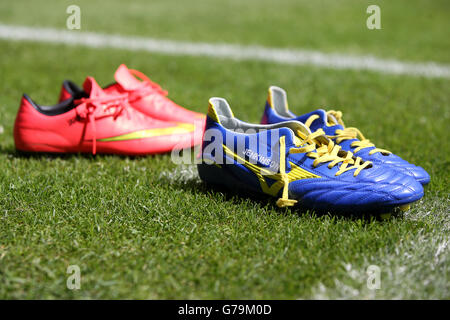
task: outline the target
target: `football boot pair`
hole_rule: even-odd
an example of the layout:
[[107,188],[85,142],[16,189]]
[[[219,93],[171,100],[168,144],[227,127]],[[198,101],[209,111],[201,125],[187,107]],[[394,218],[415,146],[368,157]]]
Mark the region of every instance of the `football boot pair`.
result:
[[184,149],[200,144],[206,116],[181,107],[167,97],[167,92],[139,71],[129,69],[121,64],[115,73],[116,82],[104,88],[100,87],[92,77],[87,77],[81,89],[71,81],[64,81],[62,87],[58,104],[49,106],[36,104],[28,95],[24,94],[15,122],[14,133],[16,149],[26,152],[114,154],[129,155],[143,155],[170,152],[174,149]]
[[202,147],[201,162],[198,166],[199,175],[205,182],[226,186],[230,189],[270,196],[277,198],[276,204],[280,207],[297,205],[307,209],[350,212],[389,212],[396,208],[406,210],[412,202],[419,200],[423,195],[423,187],[413,176],[404,174],[401,170],[362,158],[352,152],[346,150],[334,140],[330,138],[322,128],[316,128],[312,131],[309,126],[295,119],[286,119],[281,122],[267,124],[252,124],[241,121],[234,116],[226,100],[221,98],[210,98]]

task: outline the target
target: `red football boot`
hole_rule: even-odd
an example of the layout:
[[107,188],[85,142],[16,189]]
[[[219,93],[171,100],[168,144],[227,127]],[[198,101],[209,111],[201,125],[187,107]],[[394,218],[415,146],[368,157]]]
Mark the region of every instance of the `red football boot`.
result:
[[[118,67],[115,73],[115,78],[116,82],[104,88],[105,92],[113,95],[122,94],[126,94],[132,107],[150,117],[164,121],[179,122],[186,122],[195,125],[195,145],[201,144],[206,119],[204,114],[199,113],[188,110],[176,104],[167,97],[167,91],[163,90],[159,85],[153,82],[146,76],[142,73],[136,70],[129,69],[123,64]],[[60,97],[60,101],[69,98],[82,90],[70,81],[65,81],[63,84]]]
[[194,126],[189,123],[178,123],[162,121],[148,117],[130,106],[128,100],[128,94],[112,94],[104,92],[98,85],[93,78],[88,77],[83,84],[84,90],[54,106],[40,106],[33,102],[28,96],[24,95],[15,121],[14,134],[16,148],[21,151],[32,152],[81,153],[95,153],[134,155],[142,155],[168,152],[175,148],[187,148],[192,146],[194,135]]

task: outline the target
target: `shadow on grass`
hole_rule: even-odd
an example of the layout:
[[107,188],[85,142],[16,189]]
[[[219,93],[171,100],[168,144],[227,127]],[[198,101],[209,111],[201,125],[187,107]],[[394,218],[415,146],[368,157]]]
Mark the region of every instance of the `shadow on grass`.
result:
[[[280,208],[275,205],[275,198],[263,194],[246,192],[235,190],[231,190],[223,186],[208,184],[197,179],[179,180],[170,178],[162,175],[160,178],[162,184],[169,184],[179,189],[189,192],[194,192],[208,195],[212,197],[219,193],[224,197],[226,201],[229,201],[236,205],[242,205],[242,201],[250,200],[261,208],[266,207],[280,214],[296,214],[300,216],[322,217],[326,216],[352,220],[361,220],[368,223],[374,220],[381,221],[388,220],[382,214],[378,213],[331,212],[320,210],[314,210],[303,208],[299,205],[291,208]],[[157,157],[162,155],[133,156],[106,154],[94,155],[86,153],[71,154],[63,153],[39,153],[23,152],[10,148],[6,148],[0,145],[0,154],[6,154],[8,157],[30,159],[64,159],[81,158],[94,160],[112,156],[117,158],[134,160],[149,157]],[[387,218],[399,216],[403,216],[401,211],[395,211],[388,214]]]
[[317,217],[333,217],[341,219],[354,220],[352,221],[360,220],[365,223],[369,223],[373,221],[378,221],[382,222],[394,217],[400,217],[404,214],[400,211],[390,212],[386,217],[383,213],[371,212],[362,213],[346,212],[332,212],[320,210],[314,210],[303,208],[299,205],[289,208],[280,208],[275,203],[276,199],[268,195],[232,190],[220,185],[206,183],[197,179],[193,179],[180,181],[176,180],[172,180],[166,177],[161,177],[161,184],[170,184],[176,188],[189,192],[204,194],[210,196],[211,198],[220,196],[238,206],[243,205],[243,201],[251,200],[255,205],[255,207],[267,208],[280,214],[296,214],[299,216],[308,216],[312,218]]
[[100,154],[94,155],[91,153],[62,153],[40,152],[25,152],[10,148],[6,148],[0,145],[0,154],[4,154],[8,156],[13,158],[34,159],[69,159],[76,158],[93,159],[91,160],[100,159],[106,157],[116,157],[120,159],[128,159],[132,160],[137,159],[141,159],[149,157],[154,157],[161,156],[160,154],[148,155],[137,155],[135,156],[131,155],[109,154]]

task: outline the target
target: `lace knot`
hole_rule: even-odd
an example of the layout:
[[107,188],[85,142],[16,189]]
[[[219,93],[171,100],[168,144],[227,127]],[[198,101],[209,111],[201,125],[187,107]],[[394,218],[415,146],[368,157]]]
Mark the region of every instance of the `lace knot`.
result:
[[[75,100],[77,117],[81,120],[86,121],[91,125],[92,135],[92,152],[95,156],[97,149],[97,139],[96,120],[105,117],[112,116],[115,120],[125,110],[129,107],[127,95],[118,95],[114,96],[97,97],[89,98],[84,98],[77,100]],[[109,112],[113,107],[115,112]],[[127,115],[129,117],[128,112]]]

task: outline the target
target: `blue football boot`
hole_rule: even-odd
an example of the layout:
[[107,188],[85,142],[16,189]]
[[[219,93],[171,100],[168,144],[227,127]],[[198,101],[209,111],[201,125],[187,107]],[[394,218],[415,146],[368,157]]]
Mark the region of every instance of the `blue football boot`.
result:
[[345,126],[342,120],[342,113],[339,111],[326,111],[319,109],[303,115],[297,116],[289,111],[286,92],[282,89],[272,85],[269,89],[269,93],[261,123],[264,124],[272,124],[287,121],[296,120],[301,122],[307,126],[313,132],[319,129],[323,130],[329,138],[339,145],[346,151],[351,151],[354,155],[378,165],[393,168],[405,174],[413,177],[423,185],[430,183],[430,175],[421,167],[413,165],[387,150],[378,148],[369,140],[365,138],[361,132],[356,128]]
[[413,178],[398,171],[363,160],[346,151],[327,137],[321,128],[313,133],[305,125],[298,121],[289,121],[268,125],[246,123],[235,118],[226,100],[219,98],[210,98],[205,131],[203,138],[201,162],[198,166],[200,178],[209,183],[223,185],[231,189],[260,194],[266,194],[278,198],[277,202],[278,207],[292,206],[297,204],[303,208],[336,212],[387,212],[394,208],[407,209],[411,203],[420,199],[423,195],[423,186]]

